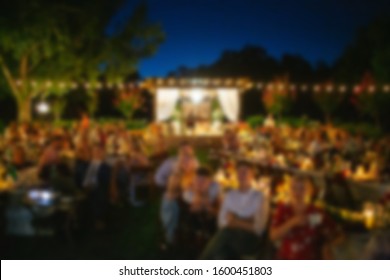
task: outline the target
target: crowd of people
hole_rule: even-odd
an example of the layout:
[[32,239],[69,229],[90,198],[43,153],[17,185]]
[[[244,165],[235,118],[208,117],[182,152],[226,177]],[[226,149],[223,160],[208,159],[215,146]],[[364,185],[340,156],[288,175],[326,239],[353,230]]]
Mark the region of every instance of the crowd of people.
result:
[[[193,258],[210,259],[274,258],[281,259],[332,259],[332,250],[343,238],[343,225],[334,220],[318,202],[331,199],[327,187],[334,182],[373,182],[384,183],[389,180],[390,156],[390,137],[373,140],[358,134],[354,135],[331,126],[319,126],[295,128],[285,125],[277,125],[269,117],[262,126],[252,130],[245,122],[228,126],[222,138],[207,146],[200,147],[194,139],[178,142],[172,141],[163,124],[153,124],[141,131],[130,131],[122,124],[97,124],[84,119],[70,127],[55,128],[47,124],[11,124],[2,136],[0,142],[1,159],[0,172],[0,189],[9,193],[4,212],[6,220],[5,230],[8,235],[37,235],[37,229],[32,226],[33,215],[28,211],[35,204],[43,207],[55,202],[67,222],[77,220],[77,210],[72,206],[81,201],[92,228],[98,232],[108,227],[107,214],[110,205],[131,204],[134,208],[142,205],[137,196],[137,188],[140,184],[147,185],[152,198],[160,201],[159,215],[161,242],[161,251],[171,251],[184,246],[191,252]],[[206,151],[207,158],[199,158],[198,150]]]

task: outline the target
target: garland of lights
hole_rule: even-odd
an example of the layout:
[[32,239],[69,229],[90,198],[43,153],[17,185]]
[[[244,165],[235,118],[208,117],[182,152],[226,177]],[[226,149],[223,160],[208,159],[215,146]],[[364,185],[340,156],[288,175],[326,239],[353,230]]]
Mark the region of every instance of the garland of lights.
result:
[[[219,79],[212,80],[200,79],[174,79],[170,78],[166,80],[158,79],[156,83],[157,86],[165,86],[202,85],[225,86],[243,86],[247,89],[255,88],[259,90],[286,90],[295,92],[296,91],[306,92],[311,91],[318,93],[322,92],[327,93],[333,93],[337,92],[342,93],[349,91],[357,92],[363,87],[359,85],[333,84],[328,84],[326,85],[317,83],[313,84],[298,84],[288,83],[290,84],[279,83],[247,82],[244,84],[239,80],[237,80],[236,85],[232,79],[227,79],[223,80]],[[120,83],[108,82],[104,83],[100,82],[81,82],[83,83],[59,81],[61,82],[53,82],[49,80],[41,82],[33,81],[27,83],[34,88],[42,85],[46,89],[55,88],[64,89],[75,89],[80,88],[100,90],[104,88],[111,89],[129,89],[147,86],[148,81],[142,82]],[[373,84],[367,87],[367,92],[372,93],[379,92],[390,93],[390,84]],[[16,87],[21,87],[24,83],[20,80],[16,81]]]

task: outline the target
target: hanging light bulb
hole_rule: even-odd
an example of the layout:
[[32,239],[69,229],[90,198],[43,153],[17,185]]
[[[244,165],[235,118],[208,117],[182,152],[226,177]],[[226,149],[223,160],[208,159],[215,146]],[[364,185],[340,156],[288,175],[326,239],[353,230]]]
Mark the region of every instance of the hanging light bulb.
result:
[[269,90],[273,90],[274,86],[272,83],[269,83],[267,86],[268,91]]
[[329,85],[326,87],[326,91],[329,93],[331,93],[333,90],[333,86],[331,85]]
[[45,101],[44,102],[43,100],[38,103],[37,102],[36,109],[36,110],[39,114],[44,115],[48,114],[50,112],[50,108],[49,104]]
[[339,87],[339,91],[342,93],[346,92],[346,86],[344,85],[340,85]]

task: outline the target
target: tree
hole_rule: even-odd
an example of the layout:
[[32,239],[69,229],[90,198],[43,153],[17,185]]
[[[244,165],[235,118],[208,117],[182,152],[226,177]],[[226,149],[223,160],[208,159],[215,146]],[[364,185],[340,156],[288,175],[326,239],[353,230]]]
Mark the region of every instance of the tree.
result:
[[360,80],[366,72],[371,72],[377,82],[388,82],[390,79],[390,71],[388,66],[390,62],[390,17],[383,17],[375,20],[365,27],[360,29],[352,42],[345,50],[335,64],[335,77],[341,81],[354,83]]
[[133,116],[136,111],[142,107],[144,101],[141,94],[142,93],[140,89],[138,88],[132,88],[128,89],[125,89],[121,90],[119,97],[117,101],[117,107],[120,112],[125,116],[127,120],[130,120]]
[[2,4],[0,12],[0,70],[18,105],[18,120],[27,122],[31,117],[31,101],[34,96],[48,90],[48,84],[58,84],[63,80],[72,80],[77,81],[84,80],[95,81],[99,75],[103,74],[110,79],[117,79],[122,76],[136,71],[138,61],[155,53],[157,48],[164,38],[160,25],[149,23],[147,19],[147,9],[146,5],[140,5],[130,13],[121,13],[115,17],[120,7],[126,10],[122,0],[102,1],[86,0],[82,1],[70,0],[61,0],[57,1],[43,0],[26,1],[20,0],[12,0]]
[[271,83],[267,85],[265,91],[263,92],[262,99],[264,105],[268,113],[276,116],[280,118],[282,114],[287,112],[290,108],[292,104],[292,99],[294,98],[295,94],[294,90],[291,90],[289,80],[287,75],[282,77],[278,77]]
[[332,123],[332,116],[336,110],[340,105],[345,98],[345,90],[339,89],[334,87],[331,82],[314,86],[313,93],[313,99],[320,109],[323,114],[326,123]]
[[367,72],[363,77],[360,82],[358,86],[354,90],[352,100],[353,103],[362,115],[366,115],[373,119],[375,123],[378,128],[382,128],[382,122],[381,118],[384,112],[388,111],[389,95],[377,90],[373,76]]

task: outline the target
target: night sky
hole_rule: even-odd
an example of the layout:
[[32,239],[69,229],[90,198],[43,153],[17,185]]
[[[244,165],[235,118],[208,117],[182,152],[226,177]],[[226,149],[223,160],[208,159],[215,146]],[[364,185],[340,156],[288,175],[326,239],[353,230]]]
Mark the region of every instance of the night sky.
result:
[[[149,14],[150,20],[161,23],[166,34],[166,40],[161,46],[157,54],[151,58],[141,62],[140,67],[141,76],[162,76],[182,65],[191,67],[213,63],[225,49],[238,50],[248,44],[263,46],[272,55],[278,58],[284,53],[300,54],[314,64],[320,59],[331,63],[337,58],[352,39],[356,31],[360,26],[364,26],[377,16],[390,11],[390,0],[268,0],[148,0]],[[130,11],[140,1],[133,1],[123,8],[123,13]]]

